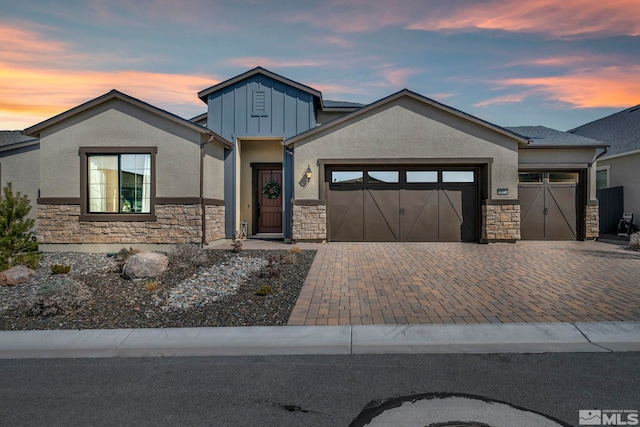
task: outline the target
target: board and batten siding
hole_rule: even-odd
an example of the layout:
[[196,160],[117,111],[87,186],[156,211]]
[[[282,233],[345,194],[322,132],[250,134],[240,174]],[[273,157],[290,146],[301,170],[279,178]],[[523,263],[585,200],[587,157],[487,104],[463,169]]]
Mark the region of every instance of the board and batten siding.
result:
[[[254,137],[271,136],[288,138],[308,130],[316,126],[314,99],[313,95],[263,75],[257,74],[209,95],[208,100],[208,127],[215,132],[231,141],[237,137],[250,136]],[[264,110],[256,111],[254,104],[255,91],[262,92],[258,98],[258,102],[264,102]]]

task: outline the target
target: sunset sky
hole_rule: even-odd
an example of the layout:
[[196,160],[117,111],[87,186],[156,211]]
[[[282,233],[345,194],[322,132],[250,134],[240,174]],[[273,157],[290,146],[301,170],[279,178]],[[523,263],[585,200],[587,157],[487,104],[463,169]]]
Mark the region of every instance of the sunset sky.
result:
[[324,0],[108,0],[0,0],[0,130],[23,129],[103,94],[114,88],[186,118],[205,112],[206,105],[197,98],[197,92],[259,65],[321,91],[325,99],[369,103],[406,88],[501,126],[540,125],[566,130],[640,103],[640,0],[452,0]]

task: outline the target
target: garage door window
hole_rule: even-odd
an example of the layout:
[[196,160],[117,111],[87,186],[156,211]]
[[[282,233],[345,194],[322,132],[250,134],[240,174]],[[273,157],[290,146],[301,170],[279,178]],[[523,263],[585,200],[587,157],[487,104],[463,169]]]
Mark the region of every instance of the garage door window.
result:
[[518,181],[521,183],[542,183],[543,181],[543,174],[539,172],[526,172],[524,173],[519,173],[518,177]]
[[368,179],[368,183],[399,183],[399,171],[367,171]]
[[438,183],[438,171],[406,171],[406,183]]
[[335,184],[363,183],[363,171],[333,171],[331,175],[331,182]]
[[578,173],[550,172],[548,176],[549,178],[549,182],[562,183],[578,183]]
[[474,171],[442,171],[442,181],[446,183],[470,183],[474,182]]

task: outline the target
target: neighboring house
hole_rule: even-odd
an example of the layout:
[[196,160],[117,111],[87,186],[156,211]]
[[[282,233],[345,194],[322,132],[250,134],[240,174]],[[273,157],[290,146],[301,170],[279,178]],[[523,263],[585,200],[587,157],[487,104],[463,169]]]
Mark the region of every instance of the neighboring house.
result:
[[640,224],[640,104],[614,114],[578,127],[569,131],[571,133],[599,140],[610,145],[610,149],[597,163],[598,188],[623,187],[623,212],[634,213],[634,221],[636,225]]
[[37,211],[35,204],[38,196],[40,163],[39,150],[39,142],[37,138],[29,137],[22,134],[21,131],[0,131],[0,189],[4,187],[8,182],[12,182],[12,188],[14,193],[19,192],[29,198],[32,208],[27,218],[35,219]]
[[[543,140],[524,128],[505,129],[405,89],[369,105],[325,100],[319,91],[259,67],[199,92],[199,98],[208,105],[207,112],[187,121],[115,90],[25,130],[24,135],[40,138],[40,170],[37,233],[45,251],[71,243],[126,244],[153,243],[203,243],[244,232],[251,236],[278,237],[288,241],[427,241],[512,242],[522,238],[557,240],[593,239],[598,236],[594,162],[605,144],[565,134]],[[553,198],[558,193],[565,200],[561,207]]]

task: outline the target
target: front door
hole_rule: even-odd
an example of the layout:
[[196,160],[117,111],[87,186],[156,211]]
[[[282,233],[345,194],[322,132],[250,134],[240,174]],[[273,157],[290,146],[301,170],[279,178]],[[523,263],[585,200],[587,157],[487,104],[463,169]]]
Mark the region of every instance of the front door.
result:
[[255,211],[256,215],[256,225],[257,233],[282,233],[282,202],[283,198],[282,189],[282,171],[281,166],[271,165],[269,166],[258,166],[254,168],[255,182],[256,184],[254,190],[257,202]]

